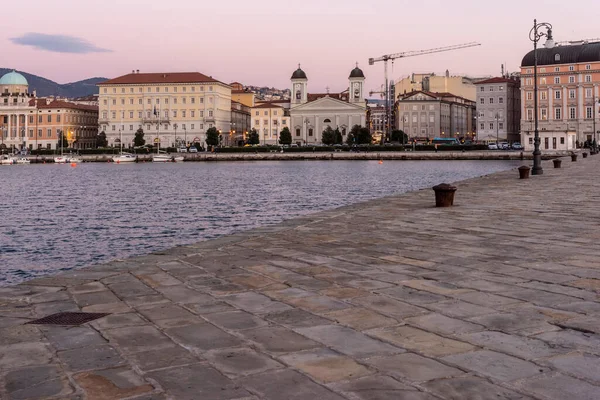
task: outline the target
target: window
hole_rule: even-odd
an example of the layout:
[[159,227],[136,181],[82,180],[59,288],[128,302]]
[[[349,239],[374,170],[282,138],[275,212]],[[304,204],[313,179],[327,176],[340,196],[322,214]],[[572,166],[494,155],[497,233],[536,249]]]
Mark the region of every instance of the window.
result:
[[503,104],[503,97],[499,97],[499,98],[498,101],[499,99],[499,104]]
[[191,98],[191,103],[194,104],[196,103],[196,98],[194,97]]
[[259,116],[259,111],[256,111],[255,114],[257,116]]
[[313,136],[313,128],[309,128],[308,133],[309,136]]
[[591,69],[591,65],[589,64],[588,63],[585,67],[586,70],[590,70]]
[[174,87],[173,90],[175,92],[177,92],[177,87]]
[[532,69],[527,69],[527,73],[530,74],[532,73]]
[[592,79],[591,80],[591,75],[585,75],[585,82],[587,83],[591,83]]
[[554,58],[556,62],[560,61],[560,54],[555,54],[555,57]]
[[499,122],[499,128],[500,130],[504,129],[504,124],[503,122]]
[[527,100],[533,100],[533,92],[527,92],[526,95]]
[[296,136],[299,137],[301,135],[300,130],[300,128],[296,128],[295,133],[296,131]]
[[213,91],[213,87],[211,86],[209,86],[209,92],[212,92]]
[[[191,129],[194,130],[195,128],[195,124],[191,124]],[[194,91],[194,87],[192,87],[192,91]]]
[[[556,72],[560,72],[560,67],[555,67],[554,71]],[[558,55],[560,60],[560,56],[558,54],[557,53],[557,57]],[[559,60],[555,60],[558,61],[559,61]]]
[[160,104],[160,100],[158,97],[156,100],[156,104]]
[[265,126],[266,125],[267,125],[269,121],[265,119],[263,122]]
[[533,120],[533,110],[531,109],[527,109],[527,120]]
[[47,136],[49,139],[52,135],[52,131],[51,129],[47,129]]
[[569,66],[569,71],[574,71],[574,66],[570,65],[572,66]]
[[200,112],[200,117],[204,117],[204,112],[202,109]]
[[561,120],[562,118],[562,109],[560,107],[556,107],[558,108],[555,108],[555,120]]
[[277,113],[277,110],[274,110],[273,112],[273,116],[274,114],[276,117]]
[[485,98],[480,98],[480,104],[485,104]]
[[143,104],[143,100],[141,97],[138,101],[138,104],[141,105]]
[[132,111],[130,111],[129,116],[130,119],[133,119],[134,117],[134,112]]
[[554,83],[556,84],[560,84],[560,77],[555,77],[554,79]]
[[177,98],[173,98],[173,104],[177,104],[178,103]]
[[187,103],[187,98],[185,97],[182,98],[182,103],[185,104]]
[[183,87],[182,90],[184,92],[188,91],[187,90],[187,87]]
[[268,115],[268,111],[264,111],[264,115],[267,116]]
[[556,149],[557,147],[557,142],[556,137],[553,137],[552,140],[552,145],[553,149]]
[[489,125],[489,129],[492,130],[494,129],[494,123],[490,123]]
[[572,90],[569,90],[569,98],[571,99],[575,99],[576,95],[576,91],[574,89],[570,89]]
[[542,91],[541,93],[540,91],[540,100],[547,100],[547,93],[546,91]]
[[526,85],[532,85],[532,78],[527,78],[526,81]]
[[533,144],[533,138],[530,137],[529,139],[529,143],[530,145]]
[[593,92],[591,88],[586,88],[585,93],[585,97],[588,98],[592,98],[592,92]]
[[61,116],[59,113],[56,117],[58,123],[62,122],[61,121]]
[[566,138],[562,137],[560,139],[560,144],[563,145],[565,144],[565,139]]
[[576,119],[576,108],[574,107],[570,107],[569,110],[569,119]]
[[152,99],[148,98],[147,100],[147,104],[152,104]]
[[556,90],[555,93],[555,99],[561,99],[561,92],[560,90]]
[[142,117],[142,111],[138,111],[138,118],[141,119]]
[[481,86],[483,87],[480,87],[480,91],[483,92],[485,91],[485,87]]
[[186,110],[182,110],[182,118],[186,118]]
[[131,101],[129,102],[131,106],[132,105],[134,104],[134,99],[132,98],[128,99]]
[[586,119],[592,119],[593,117],[593,108],[591,107],[586,107]]
[[191,110],[190,113],[191,113],[190,117],[191,115],[191,118],[195,118],[195,110]]
[[103,102],[104,105],[106,106],[108,104],[107,99],[104,99]]
[[546,79],[547,78],[543,77],[541,78],[540,79],[540,84],[545,85],[546,83]]
[[129,128],[130,131],[133,131],[134,126],[132,125],[130,125]]
[[490,98],[489,101],[490,104],[494,104],[494,98]]
[[103,111],[102,114],[102,118],[105,119],[108,117],[107,112],[108,111]]
[[544,139],[544,143],[545,149],[549,149],[549,138],[547,137],[545,138]]
[[490,92],[493,92],[494,90],[494,86],[490,86],[489,89]]
[[165,99],[164,100],[164,104],[169,104],[169,99],[167,98]]
[[213,111],[211,110],[208,111],[208,116],[211,117],[213,117]]
[[107,88],[104,88],[103,91],[103,93],[107,94]]
[[30,129],[29,132],[29,137],[32,138],[34,133],[33,129]]
[[545,73],[546,72],[546,68],[540,68],[540,72],[543,73]]
[[38,137],[42,137],[42,129],[38,129]]
[[287,120],[285,119],[283,119],[282,122],[283,125],[287,125]]
[[573,76],[569,76],[569,83],[575,83],[575,77]]
[[113,99],[112,102],[113,105],[116,105],[116,99]]
[[173,117],[176,118],[177,118],[177,110],[173,110]]
[[541,111],[541,119],[543,120],[547,120],[548,118],[548,116],[547,111],[549,111],[545,108],[543,108],[539,111]]
[[483,130],[485,129],[485,127],[484,123],[481,123],[480,125],[480,129]]
[[259,125],[260,124],[258,119],[255,119],[255,125]]
[[111,114],[112,119],[116,119],[116,112],[113,111]]

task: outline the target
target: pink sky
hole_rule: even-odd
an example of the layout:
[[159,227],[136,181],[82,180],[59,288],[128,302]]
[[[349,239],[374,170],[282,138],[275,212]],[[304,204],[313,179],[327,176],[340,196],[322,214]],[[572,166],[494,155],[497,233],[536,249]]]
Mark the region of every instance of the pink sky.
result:
[[[4,14],[27,16],[4,19],[0,37],[3,67],[16,68],[63,83],[98,76],[115,77],[139,68],[141,72],[174,71],[199,71],[225,82],[238,81],[246,84],[287,88],[291,74],[300,62],[308,76],[310,92],[324,91],[327,85],[334,91],[345,90],[349,73],[357,61],[367,77],[366,90],[377,89],[383,81],[383,64],[368,66],[368,58],[385,54],[478,41],[483,46],[451,52],[397,60],[390,76],[396,78],[415,72],[443,72],[448,68],[452,74],[499,75],[501,63],[506,63],[509,70],[516,71],[524,54],[533,48],[528,36],[534,17],[553,24],[557,41],[600,37],[600,0],[582,0],[570,3],[554,0],[506,0],[501,2],[462,0],[447,1],[439,0],[404,1],[398,0],[307,0],[293,1],[269,0],[240,1],[172,0],[167,1],[147,0],[31,0],[27,2],[12,1],[3,3]],[[29,33],[75,36],[109,52],[79,54],[51,52],[17,44],[10,40]]]

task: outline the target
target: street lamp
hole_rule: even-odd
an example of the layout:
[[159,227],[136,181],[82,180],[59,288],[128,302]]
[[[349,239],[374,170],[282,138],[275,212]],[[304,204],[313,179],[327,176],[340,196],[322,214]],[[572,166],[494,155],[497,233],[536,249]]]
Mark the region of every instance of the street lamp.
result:
[[[529,34],[529,38],[534,44],[534,126],[535,124],[534,133],[534,142],[533,163],[533,167],[531,171],[531,175],[539,175],[543,174],[541,163],[540,139],[538,125],[538,93],[537,70],[537,44],[540,39],[545,36],[547,38],[546,47],[551,49],[554,45],[552,34],[552,25],[548,23],[537,23],[537,19],[534,19],[534,25]],[[541,32],[538,30],[546,28],[546,32]]]

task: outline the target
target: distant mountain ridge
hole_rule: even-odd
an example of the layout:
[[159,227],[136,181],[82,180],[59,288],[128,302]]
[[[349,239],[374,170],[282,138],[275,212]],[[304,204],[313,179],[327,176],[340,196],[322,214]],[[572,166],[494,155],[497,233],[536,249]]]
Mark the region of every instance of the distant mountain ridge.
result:
[[[22,71],[16,70],[26,78],[29,84],[29,89],[31,93],[35,89],[38,97],[53,96],[57,96],[70,98],[83,97],[99,93],[98,92],[97,83],[107,80],[107,78],[97,77],[70,83],[60,84],[45,78]],[[13,69],[7,68],[0,68],[0,76],[13,71]]]

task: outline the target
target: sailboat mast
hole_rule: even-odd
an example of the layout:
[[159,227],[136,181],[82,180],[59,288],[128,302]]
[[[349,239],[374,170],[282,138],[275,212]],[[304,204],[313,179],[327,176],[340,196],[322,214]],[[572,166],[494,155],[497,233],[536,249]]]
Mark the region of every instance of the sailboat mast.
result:
[[160,105],[159,103],[157,118],[157,155],[160,154],[160,138],[159,134],[160,130]]

